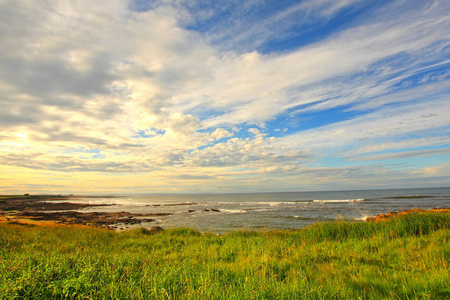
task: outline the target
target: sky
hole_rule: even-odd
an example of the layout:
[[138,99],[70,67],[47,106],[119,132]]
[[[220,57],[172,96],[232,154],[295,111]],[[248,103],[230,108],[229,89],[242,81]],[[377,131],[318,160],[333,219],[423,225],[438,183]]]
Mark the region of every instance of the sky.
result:
[[304,191],[428,187],[449,187],[450,181],[450,2],[442,0],[306,0],[302,1],[256,0],[183,0],[116,0],[32,1],[0,0],[0,194],[44,193],[105,194],[165,193],[206,193]]

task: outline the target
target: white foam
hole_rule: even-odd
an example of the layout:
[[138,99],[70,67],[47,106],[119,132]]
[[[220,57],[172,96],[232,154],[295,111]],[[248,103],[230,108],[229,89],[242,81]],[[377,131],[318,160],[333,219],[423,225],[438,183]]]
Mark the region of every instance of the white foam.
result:
[[267,202],[271,205],[269,206],[287,206],[294,205],[307,204],[310,202],[304,201],[296,201],[294,202]]
[[223,212],[231,214],[235,214],[248,213],[248,211],[241,209],[242,210],[232,209],[220,209],[220,212]]
[[314,203],[344,203],[357,202],[361,202],[365,200],[363,199],[332,199],[328,200],[313,200]]
[[278,203],[281,203],[279,202],[262,202],[264,201],[258,202],[252,201],[249,201],[245,202],[235,202],[231,204],[237,204],[242,206],[249,205],[274,205]]

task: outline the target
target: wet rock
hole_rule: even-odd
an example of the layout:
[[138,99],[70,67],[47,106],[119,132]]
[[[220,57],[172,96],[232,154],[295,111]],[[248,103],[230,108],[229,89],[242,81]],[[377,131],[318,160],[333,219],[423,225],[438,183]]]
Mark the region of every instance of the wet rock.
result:
[[111,225],[122,224],[132,225],[133,224],[139,224],[143,222],[152,222],[156,220],[148,217],[173,215],[170,213],[147,213],[143,214],[126,212],[82,212],[76,211],[87,207],[106,206],[105,204],[67,203],[52,202],[51,200],[57,200],[58,198],[45,197],[47,198],[28,199],[30,198],[22,199],[13,198],[0,201],[0,215],[14,215],[14,218],[23,218],[42,221],[53,221],[62,224],[79,224],[102,227],[111,227]]

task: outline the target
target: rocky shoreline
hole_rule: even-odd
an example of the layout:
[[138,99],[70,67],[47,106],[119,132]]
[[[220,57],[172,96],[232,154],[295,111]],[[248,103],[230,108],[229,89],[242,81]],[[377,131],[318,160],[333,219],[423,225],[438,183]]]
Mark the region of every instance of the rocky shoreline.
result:
[[[0,196],[0,221],[4,221],[34,224],[50,224],[85,225],[104,228],[115,229],[125,226],[153,222],[155,221],[154,217],[173,215],[170,213],[132,213],[124,211],[118,212],[102,212],[82,211],[88,208],[103,207],[110,206],[114,204],[95,204],[70,202],[70,200],[78,199],[78,197],[71,196],[65,197],[48,195]],[[375,222],[387,220],[393,217],[413,213],[421,213],[429,211],[440,213],[450,213],[450,208],[437,209],[414,209],[398,212],[391,212],[373,217],[367,217],[366,221],[371,222]],[[217,209],[204,209],[203,212],[221,212]],[[82,199],[91,198],[98,198],[95,196],[83,196]],[[167,206],[176,205],[188,205],[186,204],[167,204]],[[188,213],[195,212],[192,210],[187,210]]]
[[415,213],[418,214],[426,212],[443,213],[448,213],[450,212],[450,208],[443,208],[423,209],[418,208],[416,209],[412,209],[404,211],[398,212],[391,212],[384,214],[380,214],[374,217],[368,217],[367,216],[366,221],[372,222],[376,222],[385,221],[391,218],[399,216],[404,215]]
[[24,195],[23,197],[17,196],[2,196],[0,199],[0,215],[4,221],[9,221],[35,223],[41,221],[49,221],[58,224],[72,224],[87,225],[97,227],[104,227],[114,229],[117,224],[131,225],[154,221],[153,217],[170,215],[169,213],[147,214],[140,214],[125,212],[81,212],[79,211],[90,207],[109,206],[108,204],[93,204],[83,203],[61,202],[66,200],[75,199],[77,197],[43,196],[34,196]]

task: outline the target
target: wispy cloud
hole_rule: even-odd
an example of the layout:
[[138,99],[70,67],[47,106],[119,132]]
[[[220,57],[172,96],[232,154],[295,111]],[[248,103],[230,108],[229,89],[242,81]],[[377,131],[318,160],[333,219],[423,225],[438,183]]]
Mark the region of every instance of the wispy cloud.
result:
[[[386,151],[387,146],[386,141],[396,140],[400,138],[407,140],[410,138],[414,141],[420,134],[429,130],[441,128],[445,128],[449,126],[447,117],[450,112],[447,98],[445,97],[437,101],[428,102],[393,108],[389,107],[348,120],[335,123],[330,125],[293,134],[284,138],[285,142],[293,144],[297,147],[301,147],[321,149],[335,149],[367,147],[369,145],[384,143]],[[430,138],[427,143],[422,139],[422,146],[435,144],[435,138]]]
[[369,161],[374,161],[390,159],[401,159],[415,157],[430,156],[441,155],[445,155],[450,154],[450,148],[445,148],[447,149],[434,149],[424,150],[408,151],[396,153],[386,154],[378,154],[366,156],[362,159]]
[[[321,0],[308,0],[295,3],[286,7],[277,8],[281,3],[274,4],[275,9],[267,15],[261,13],[261,2],[257,1],[251,2],[242,10],[233,12],[231,19],[228,18],[209,29],[207,38],[210,43],[216,44],[223,49],[242,52],[248,52],[274,40],[281,40],[304,33],[303,31],[309,31],[306,25],[326,23],[338,12],[343,8],[358,2],[360,0],[341,0],[337,1]],[[293,28],[301,28],[303,29],[299,31],[294,31]],[[213,15],[210,17],[217,17]]]
[[[62,2],[4,1],[0,3],[0,165],[3,170],[14,170],[7,178],[15,187],[28,186],[29,180],[44,183],[44,178],[57,182],[54,187],[78,188],[74,181],[88,185],[92,174],[106,181],[102,189],[114,186],[124,190],[145,186],[145,182],[156,182],[159,188],[152,191],[173,190],[202,191],[219,188],[241,190],[308,188],[298,182],[308,183],[318,188],[328,187],[332,180],[350,187],[352,179],[365,186],[364,178],[376,185],[388,184],[383,178],[403,178],[405,183],[427,175],[422,166],[415,166],[416,173],[398,171],[399,167],[371,165],[375,172],[364,164],[381,160],[410,159],[408,170],[414,169],[414,157],[445,155],[449,144],[449,75],[450,5],[442,1],[383,1],[369,8],[363,0],[312,0],[280,3],[276,1],[231,1],[221,5],[212,3],[202,7],[197,1],[129,1]],[[339,159],[344,166],[338,167],[321,163],[324,157]],[[338,19],[348,21],[338,28],[319,31]],[[306,128],[302,126],[307,118],[321,120]],[[429,170],[442,168],[444,162],[428,166]],[[58,177],[61,173],[70,175],[64,184]],[[307,38],[310,31],[317,32],[320,38]]]

